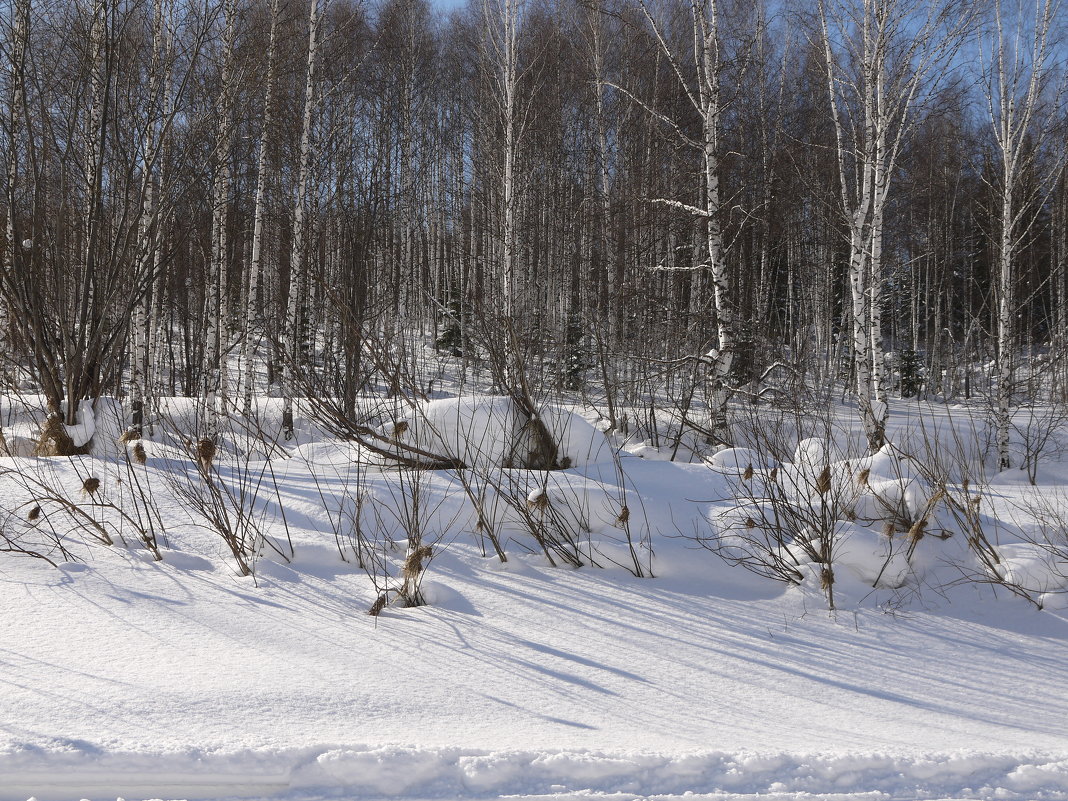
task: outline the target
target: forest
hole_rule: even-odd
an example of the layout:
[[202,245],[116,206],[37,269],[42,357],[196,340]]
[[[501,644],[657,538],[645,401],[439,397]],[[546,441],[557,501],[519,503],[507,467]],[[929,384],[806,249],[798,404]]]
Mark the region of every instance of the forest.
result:
[[1063,0],[459,0],[133,0],[0,0],[0,799],[440,799],[729,801],[896,798],[1043,801],[1068,798],[1068,16]]
[[1010,417],[1018,403],[1064,395],[1068,320],[1068,124],[1063,16],[1056,1],[982,3],[963,0],[478,0],[446,12],[423,0],[389,0],[374,6],[347,0],[9,0],[0,30],[5,222],[1,292],[3,374],[9,390],[42,394],[49,413],[36,452],[70,454],[81,401],[112,395],[125,400],[132,437],[155,418],[160,397],[201,398],[206,438],[216,436],[219,415],[249,413],[258,394],[284,398],[283,435],[293,438],[293,398],[316,398],[321,414],[351,434],[361,395],[378,386],[394,396],[423,397],[432,392],[442,354],[463,383],[473,375],[501,395],[577,393],[614,429],[656,429],[655,405],[710,443],[729,443],[728,403],[794,401],[838,389],[855,403],[872,451],[884,441],[889,396],[982,400],[989,408],[1000,466],[1008,467]]

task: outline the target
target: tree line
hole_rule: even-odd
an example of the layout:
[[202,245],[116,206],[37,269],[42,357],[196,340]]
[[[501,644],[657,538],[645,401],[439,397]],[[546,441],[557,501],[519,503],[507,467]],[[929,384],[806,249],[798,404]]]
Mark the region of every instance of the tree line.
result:
[[[271,391],[285,398],[283,429],[292,437],[294,397],[329,398],[337,416],[356,415],[359,395],[380,379],[395,393],[426,391],[408,378],[427,341],[467,370],[485,366],[498,389],[524,382],[592,392],[611,425],[655,392],[672,399],[691,425],[713,440],[727,441],[727,402],[839,383],[855,398],[871,447],[881,445],[889,395],[989,396],[1002,464],[1008,464],[1008,417],[1040,363],[1051,367],[1045,391],[1063,392],[1068,324],[1068,121],[1063,10],[1057,0],[814,0],[476,0],[446,13],[424,0],[221,0],[8,0],[0,29],[4,230],[0,310],[5,378],[41,392],[55,422],[76,423],[79,400],[111,394],[126,398],[136,436],[162,396],[203,397],[209,439],[224,408],[251,410],[253,396]],[[51,425],[44,445],[61,453],[63,426]]]

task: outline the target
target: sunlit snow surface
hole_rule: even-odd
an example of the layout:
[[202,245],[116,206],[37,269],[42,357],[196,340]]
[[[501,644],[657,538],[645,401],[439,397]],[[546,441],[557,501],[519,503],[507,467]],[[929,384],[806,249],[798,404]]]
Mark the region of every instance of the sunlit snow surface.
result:
[[[482,555],[457,488],[441,476],[427,478],[441,539],[425,583],[430,606],[366,614],[376,594],[360,569],[340,559],[319,493],[343,483],[344,462],[320,449],[307,458],[272,460],[296,558],[262,557],[253,577],[239,577],[221,541],[189,520],[163,479],[162,456],[143,469],[156,488],[168,535],[160,564],[131,538],[127,547],[78,546],[60,567],[6,554],[0,564],[0,799],[224,798],[327,799],[557,798],[830,799],[1068,799],[1068,622],[1054,595],[1043,611],[976,582],[875,592],[858,580],[842,579],[840,610],[829,614],[817,588],[788,589],[723,563],[685,538],[727,495],[726,478],[707,467],[624,457],[633,532],[653,538],[655,578],[636,578],[607,559],[627,563],[606,509],[619,499],[612,466],[588,466],[560,480],[596,498],[592,524],[605,568],[553,567],[512,540],[507,565]],[[59,482],[76,487],[88,473],[123,480],[115,462],[88,459],[54,464]],[[994,486],[1006,505],[1032,491],[1024,483],[1002,481]],[[266,512],[274,538],[285,538],[275,498]],[[390,503],[384,484],[374,491],[379,503]]]

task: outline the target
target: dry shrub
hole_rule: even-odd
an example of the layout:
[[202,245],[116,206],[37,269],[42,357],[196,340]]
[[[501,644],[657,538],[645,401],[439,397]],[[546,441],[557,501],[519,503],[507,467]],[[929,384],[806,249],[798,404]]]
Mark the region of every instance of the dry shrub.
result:
[[34,455],[45,457],[86,455],[89,451],[89,444],[77,446],[67,432],[62,419],[59,415],[54,414],[49,416],[42,427]]

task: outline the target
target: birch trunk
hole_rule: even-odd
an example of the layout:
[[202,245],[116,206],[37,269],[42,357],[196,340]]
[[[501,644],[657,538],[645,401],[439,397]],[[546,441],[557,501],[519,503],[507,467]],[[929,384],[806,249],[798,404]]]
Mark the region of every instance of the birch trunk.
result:
[[[134,281],[139,296],[134,306],[131,324],[130,382],[131,422],[128,432],[132,438],[141,438],[143,431],[146,391],[146,379],[149,361],[151,294],[159,252],[159,227],[157,193],[158,150],[162,133],[162,118],[156,117],[147,121],[144,151],[142,155],[141,218],[138,233],[139,240],[137,266]],[[165,18],[165,0],[155,0],[153,14],[152,52],[148,95],[153,105],[165,94],[168,81],[164,63]],[[155,115],[154,105],[149,110],[149,115]]]
[[309,12],[309,28],[304,105],[296,194],[293,216],[293,236],[291,256],[289,290],[285,328],[283,375],[283,411],[282,428],[284,440],[291,441],[295,436],[293,406],[293,398],[295,391],[294,371],[299,361],[299,331],[304,303],[303,288],[306,284],[306,253],[308,234],[308,191],[311,165],[312,131],[316,101],[316,76],[319,56],[320,0],[312,0]]
[[[19,235],[18,215],[19,156],[22,144],[23,130],[22,120],[25,97],[26,62],[30,20],[30,0],[17,0],[15,5],[10,56],[10,88],[7,113],[8,149],[6,198],[5,245],[0,286],[0,350],[8,353],[9,303],[9,294],[18,291],[15,264],[16,255],[26,250]],[[31,235],[25,238],[30,244],[31,255],[34,243]]]
[[88,397],[94,390],[86,363],[89,357],[88,348],[97,302],[95,279],[99,238],[101,234],[104,157],[110,98],[109,87],[109,24],[113,9],[108,0],[98,0],[93,4],[90,34],[90,49],[92,61],[90,68],[90,89],[91,103],[85,149],[85,194],[83,259],[78,276],[79,291],[74,298],[73,332],[68,337],[65,368],[66,400],[65,424],[72,425],[78,423],[79,401]]
[[[1000,157],[1001,173],[996,187],[1000,230],[997,248],[997,303],[996,324],[998,377],[994,405],[995,442],[999,469],[1011,467],[1010,443],[1013,385],[1017,354],[1016,305],[1015,292],[1017,254],[1035,226],[1041,209],[1056,185],[1057,178],[1066,161],[1062,147],[1057,165],[1047,166],[1037,181],[1021,182],[1024,171],[1035,173],[1036,160],[1056,128],[1056,111],[1042,109],[1044,90],[1048,82],[1053,46],[1050,40],[1054,23],[1060,12],[1059,0],[1036,0],[1032,18],[1017,8],[1013,17],[1006,20],[1003,0],[997,0],[989,46],[981,39],[979,44],[989,118]],[[1051,107],[1056,108],[1065,90],[1062,84],[1059,97],[1052,98]]]
[[703,224],[707,262],[693,267],[707,271],[712,285],[712,300],[716,321],[716,345],[699,359],[705,366],[705,382],[709,408],[708,437],[717,443],[730,444],[731,436],[728,428],[727,405],[731,395],[730,375],[737,345],[731,277],[727,268],[720,216],[721,206],[719,177],[720,91],[719,75],[721,66],[717,0],[696,0],[691,5],[693,65],[685,63],[668,41],[660,22],[646,0],[639,0],[639,6],[658,43],[658,54],[666,59],[680,89],[701,120],[700,137],[688,137],[680,123],[648,105],[622,86],[615,85],[616,89],[631,98],[655,119],[666,125],[684,142],[700,151],[701,169],[697,206],[666,198],[654,198],[653,201],[690,214]]
[[[973,13],[971,7],[929,3],[925,0],[818,0],[817,11],[828,97],[834,130],[842,212],[849,234],[849,280],[853,337],[852,362],[858,411],[872,452],[884,445],[888,408],[884,377],[881,307],[884,280],[882,250],[888,196],[898,156],[920,110],[936,94],[940,79],[949,73],[946,66],[958,50]],[[856,62],[856,73],[846,73],[849,63]]]
[[519,144],[518,126],[519,56],[519,28],[522,0],[485,0],[483,9],[494,63],[497,98],[502,129],[501,172],[500,190],[501,194],[498,250],[500,259],[500,274],[498,278],[501,307],[506,317],[514,317],[520,306],[516,276],[516,217],[517,195],[516,179],[517,151]]
[[207,383],[205,397],[205,438],[213,441],[218,437],[221,395],[223,389],[228,285],[228,255],[229,247],[227,222],[232,184],[231,164],[234,130],[235,59],[234,48],[236,32],[236,0],[227,0],[224,9],[225,18],[224,49],[220,94],[217,103],[218,125],[216,143],[216,170],[213,193],[212,239],[208,281],[206,290],[207,340],[205,351],[205,371]]
[[242,359],[244,373],[242,383],[243,397],[243,412],[246,417],[251,417],[254,386],[254,362],[261,339],[263,321],[259,300],[262,272],[263,236],[269,148],[269,143],[274,121],[274,94],[277,66],[277,44],[281,5],[281,0],[271,0],[270,15],[271,19],[267,58],[267,70],[264,93],[264,106],[260,140],[258,146],[256,167],[257,171],[251,253],[246,292],[247,300],[244,319],[244,337]]

